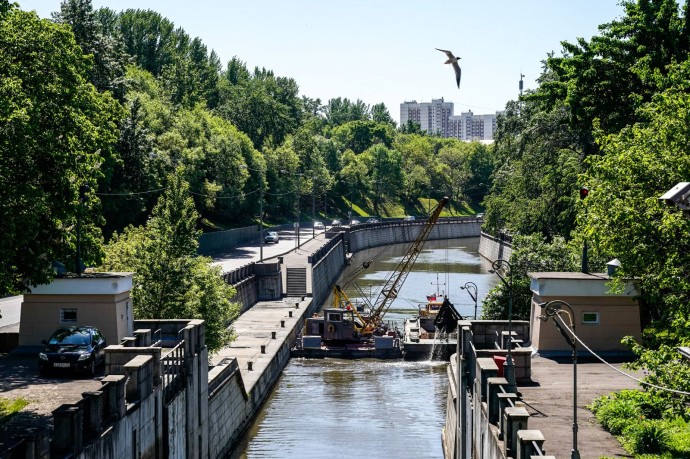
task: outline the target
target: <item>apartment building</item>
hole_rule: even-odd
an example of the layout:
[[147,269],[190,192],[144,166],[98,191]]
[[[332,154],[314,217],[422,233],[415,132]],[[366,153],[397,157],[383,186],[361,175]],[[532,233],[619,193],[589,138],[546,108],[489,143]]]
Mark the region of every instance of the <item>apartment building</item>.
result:
[[485,140],[492,140],[496,129],[496,115],[499,113],[476,115],[471,111],[463,112],[458,116],[454,115],[454,107],[452,102],[446,102],[442,99],[434,99],[429,103],[425,102],[419,103],[415,101],[406,101],[400,104],[400,124],[404,125],[411,121],[420,125],[421,129],[426,132],[448,138],[455,138],[466,141]]

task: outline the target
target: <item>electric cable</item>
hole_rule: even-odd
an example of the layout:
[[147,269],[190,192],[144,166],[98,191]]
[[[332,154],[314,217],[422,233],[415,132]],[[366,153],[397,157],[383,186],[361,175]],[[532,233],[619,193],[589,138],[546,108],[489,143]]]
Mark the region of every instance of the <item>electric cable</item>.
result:
[[[607,366],[624,376],[637,382],[642,385],[651,387],[660,390],[683,395],[690,396],[690,392],[678,390],[656,385],[642,380],[624,372],[610,364],[588,347],[572,330],[558,314],[558,318],[573,337],[580,344],[591,354]],[[559,310],[558,313],[563,312]]]

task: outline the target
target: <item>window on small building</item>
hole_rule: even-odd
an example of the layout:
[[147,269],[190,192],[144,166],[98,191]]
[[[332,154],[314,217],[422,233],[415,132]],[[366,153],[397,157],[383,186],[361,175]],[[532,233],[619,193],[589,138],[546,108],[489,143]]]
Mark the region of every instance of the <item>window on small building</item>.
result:
[[599,324],[599,313],[597,312],[583,312],[582,315],[582,323],[585,324]]
[[77,323],[77,308],[60,308],[60,323]]

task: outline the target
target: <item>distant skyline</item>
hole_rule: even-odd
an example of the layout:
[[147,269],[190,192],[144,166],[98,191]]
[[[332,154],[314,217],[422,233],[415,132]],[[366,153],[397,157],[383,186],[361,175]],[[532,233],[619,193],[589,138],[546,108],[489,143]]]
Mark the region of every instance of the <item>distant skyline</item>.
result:
[[[369,105],[383,102],[398,123],[401,103],[405,101],[429,102],[440,98],[454,103],[455,113],[471,110],[476,114],[492,113],[504,109],[506,103],[517,98],[520,73],[524,74],[524,89],[534,89],[548,52],[561,53],[561,41],[574,41],[579,37],[589,39],[598,33],[598,26],[621,16],[623,11],[617,0],[525,0],[518,2],[495,0],[472,2],[465,0],[447,0],[424,3],[410,0],[361,0],[333,1],[305,0],[246,2],[215,0],[150,0],[145,2],[130,0],[92,1],[94,9],[106,6],[118,12],[130,8],[148,9],[158,12],[193,37],[199,37],[209,49],[215,50],[224,66],[235,55],[250,68],[263,67],[274,71],[276,75],[294,78],[300,88],[300,94],[326,102],[337,97],[362,100]],[[50,13],[59,10],[61,0],[17,0],[23,10],[35,10],[41,17],[50,18]],[[452,67],[444,64],[445,56],[434,48],[448,49],[461,58],[462,80],[458,91]]]

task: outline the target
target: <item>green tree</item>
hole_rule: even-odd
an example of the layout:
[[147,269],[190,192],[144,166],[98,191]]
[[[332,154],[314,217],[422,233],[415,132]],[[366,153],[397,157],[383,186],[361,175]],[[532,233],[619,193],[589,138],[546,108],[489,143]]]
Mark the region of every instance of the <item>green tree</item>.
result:
[[590,168],[582,180],[590,186],[590,195],[585,201],[586,213],[582,214],[579,235],[591,241],[593,249],[607,257],[620,259],[623,275],[636,279],[640,287],[646,320],[659,321],[660,329],[669,330],[676,340],[689,338],[690,295],[690,221],[679,212],[666,208],[657,198],[677,183],[688,180],[690,159],[685,147],[690,141],[690,123],[687,118],[687,107],[690,102],[689,92],[690,62],[686,61],[679,66],[674,66],[669,75],[669,88],[655,97],[654,101],[641,109],[645,120],[623,130],[618,134],[599,137],[603,155],[589,158]]
[[101,257],[98,206],[93,194],[87,193],[85,202],[80,202],[79,187],[88,184],[94,191],[101,173],[98,166],[110,157],[117,135],[116,121],[121,113],[118,104],[107,94],[100,94],[88,80],[90,68],[69,27],[38,18],[35,14],[9,7],[0,17],[0,199],[3,204],[0,208],[3,238],[0,244],[0,295],[21,291],[36,285],[49,282],[54,274],[50,263],[55,260],[74,260],[77,218],[81,219],[82,239],[82,259],[87,265],[96,262]]
[[364,121],[360,120],[347,122],[337,127],[332,131],[333,137],[341,146],[343,150],[350,149],[358,154],[363,152],[375,144],[380,143],[389,148],[391,147],[395,131],[391,125],[383,123],[378,123],[371,121]]
[[[563,237],[556,237],[550,242],[546,242],[539,234],[525,236],[514,236],[512,242],[513,250],[509,261],[512,269],[511,275],[504,273],[504,277],[509,284],[512,276],[512,320],[530,320],[532,294],[530,288],[530,281],[527,272],[572,271],[577,269],[577,251],[569,246]],[[501,282],[488,293],[482,305],[482,320],[507,320],[510,291],[505,284]]]
[[401,154],[395,150],[391,150],[380,144],[376,144],[370,148],[361,155],[361,159],[367,170],[367,189],[370,190],[369,195],[373,195],[374,203],[374,210],[376,214],[380,213],[379,206],[384,198],[391,198],[396,195],[400,185],[403,181],[403,162]]
[[391,125],[395,127],[396,124],[384,103],[380,103],[372,106],[371,111],[371,117],[373,122],[380,123],[386,123]]
[[339,98],[330,99],[324,109],[326,121],[331,127],[339,126],[346,123],[354,121],[366,121],[370,119],[369,112],[369,106],[359,99],[357,101],[353,102],[346,98]]
[[109,34],[105,32],[103,24],[99,21],[99,17],[93,9],[91,0],[62,0],[60,11],[52,14],[53,19],[58,23],[67,24],[71,27],[77,42],[85,54],[90,55],[93,60],[93,65],[89,73],[90,81],[101,91],[109,90],[120,99],[124,96],[124,75],[128,57],[124,51],[124,47],[119,34]]
[[221,278],[219,268],[210,266],[210,258],[195,256],[200,232],[195,228],[198,217],[193,200],[189,195],[189,187],[183,178],[183,171],[179,169],[168,179],[169,187],[156,206],[146,227],[128,227],[122,235],[116,235],[106,247],[106,261],[102,267],[106,270],[134,271],[132,294],[135,318],[154,318],[163,319],[186,318],[203,319],[206,323],[206,342],[211,352],[216,351],[230,342],[231,335],[226,326],[239,314],[239,306],[229,301],[236,291]]

